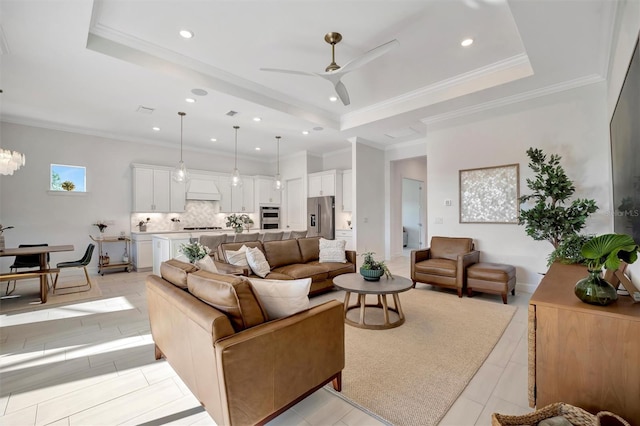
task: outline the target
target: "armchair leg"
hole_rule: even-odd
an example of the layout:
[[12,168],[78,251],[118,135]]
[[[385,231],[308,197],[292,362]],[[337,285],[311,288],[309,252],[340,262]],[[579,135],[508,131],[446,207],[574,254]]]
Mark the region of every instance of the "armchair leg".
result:
[[472,288],[467,288],[467,295],[468,297],[472,297],[473,296],[473,292]]
[[461,298],[462,298],[462,288],[458,288],[457,291],[458,297]]
[[163,356],[162,352],[161,351],[156,344],[155,346],[154,344],[155,352],[155,359],[158,360],[162,358]]
[[507,304],[507,293],[503,293],[501,294],[502,298],[503,304]]
[[412,288],[415,288],[416,286],[416,281],[414,280],[412,280],[413,283]]
[[332,384],[335,390],[339,392],[341,392],[342,384],[342,372],[339,372],[334,378],[332,381]]

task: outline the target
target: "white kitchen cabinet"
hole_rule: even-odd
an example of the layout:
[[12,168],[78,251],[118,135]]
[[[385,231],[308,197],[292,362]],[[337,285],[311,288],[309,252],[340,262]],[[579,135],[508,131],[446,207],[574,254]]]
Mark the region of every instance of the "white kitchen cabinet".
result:
[[182,244],[190,244],[190,234],[178,233],[174,234],[157,234],[152,236],[152,250],[153,274],[160,275],[160,269],[162,262],[171,259],[176,258],[185,262],[189,262],[184,254],[180,251]]
[[346,241],[346,244],[345,249],[348,250],[355,250],[355,245],[353,241],[352,230],[336,230],[335,233],[335,239],[338,240],[342,240]]
[[138,234],[132,234],[132,239],[133,243],[132,248],[132,261],[136,271],[147,270],[151,270],[153,265],[153,254],[151,233],[142,235]]
[[336,170],[314,173],[308,175],[308,197],[331,196],[336,196]]
[[243,186],[231,187],[231,212],[250,213],[255,212],[254,187],[254,182],[253,178],[242,177]]
[[257,204],[258,206],[263,205],[281,205],[281,191],[275,190],[273,187],[274,182],[273,178],[255,178],[255,189]]
[[221,198],[219,202],[219,213],[229,213],[233,212],[232,207],[232,191],[230,183],[230,176],[217,176],[214,180],[216,184],[221,195]]
[[183,212],[185,209],[185,184],[171,181],[171,169],[152,166],[140,165],[133,165],[133,212]]
[[345,170],[342,174],[342,211],[347,212],[352,212],[352,170]]

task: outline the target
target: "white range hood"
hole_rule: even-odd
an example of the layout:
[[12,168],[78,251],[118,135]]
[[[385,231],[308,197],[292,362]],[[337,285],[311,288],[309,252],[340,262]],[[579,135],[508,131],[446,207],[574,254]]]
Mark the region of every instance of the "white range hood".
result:
[[187,185],[186,200],[200,200],[217,201],[221,200],[221,195],[212,177],[210,178],[206,177],[194,176],[188,181]]

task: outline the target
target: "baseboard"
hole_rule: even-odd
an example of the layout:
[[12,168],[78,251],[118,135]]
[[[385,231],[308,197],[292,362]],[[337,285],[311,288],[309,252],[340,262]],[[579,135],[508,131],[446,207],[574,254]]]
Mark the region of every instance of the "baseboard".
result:
[[516,293],[526,293],[533,294],[537,288],[537,285],[534,284],[516,283]]

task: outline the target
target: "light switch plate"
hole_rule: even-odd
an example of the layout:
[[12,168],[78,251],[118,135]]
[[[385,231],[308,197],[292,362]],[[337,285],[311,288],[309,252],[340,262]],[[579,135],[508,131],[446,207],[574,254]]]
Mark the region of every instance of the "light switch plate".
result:
[[450,199],[445,199],[445,206],[452,206],[452,200]]

